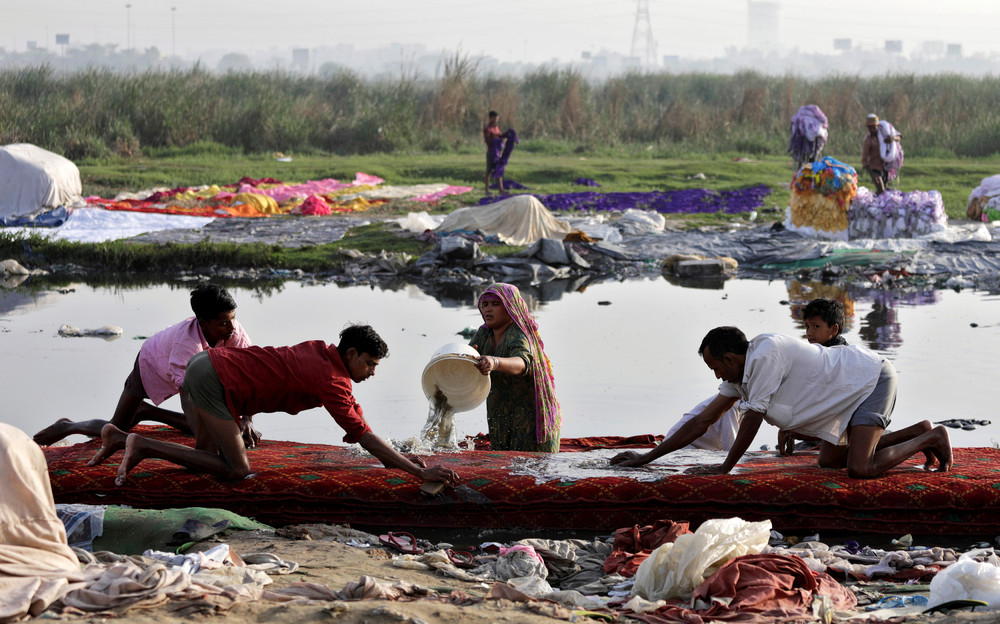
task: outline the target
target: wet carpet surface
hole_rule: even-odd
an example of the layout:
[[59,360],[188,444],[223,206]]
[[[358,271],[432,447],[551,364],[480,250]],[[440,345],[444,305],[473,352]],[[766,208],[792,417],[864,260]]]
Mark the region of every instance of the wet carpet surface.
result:
[[[770,519],[777,530],[829,530],[892,534],[990,533],[1000,510],[1000,448],[955,448],[955,470],[942,474],[921,470],[922,454],[878,479],[853,480],[842,470],[819,469],[810,453],[781,458],[772,453],[752,454],[730,475],[667,474],[647,481],[623,476],[539,479],[514,468],[544,458],[538,454],[476,450],[427,456],[428,465],[444,464],[458,471],[463,484],[430,497],[420,492],[418,479],[401,471],[385,469],[375,458],[341,447],[266,440],[248,453],[255,477],[234,483],[196,474],[162,460],[145,460],[132,471],[123,487],[113,484],[121,452],[97,468],[85,466],[99,445],[96,440],[70,446],[45,448],[56,503],[117,504],[156,509],[184,506],[219,507],[274,525],[315,522],[394,527],[610,530],[665,518],[697,524],[709,518],[738,517],[751,521]],[[652,437],[564,440],[564,451],[580,453],[597,448],[652,446]],[[140,433],[190,445],[193,440],[163,429],[142,427]]]

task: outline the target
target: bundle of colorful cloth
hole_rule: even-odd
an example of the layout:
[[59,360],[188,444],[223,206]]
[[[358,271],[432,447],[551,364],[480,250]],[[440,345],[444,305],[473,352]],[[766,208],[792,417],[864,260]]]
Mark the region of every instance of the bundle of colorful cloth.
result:
[[869,238],[910,238],[927,234],[947,228],[948,222],[941,194],[937,190],[905,192],[888,190],[878,196],[862,186],[858,191],[850,206],[847,216],[849,225],[849,235],[850,239]]
[[798,170],[791,183],[791,198],[785,226],[805,234],[829,238],[846,239],[848,226],[848,210],[851,201],[858,193],[857,174],[853,167],[829,157],[825,157],[816,162],[807,163]]

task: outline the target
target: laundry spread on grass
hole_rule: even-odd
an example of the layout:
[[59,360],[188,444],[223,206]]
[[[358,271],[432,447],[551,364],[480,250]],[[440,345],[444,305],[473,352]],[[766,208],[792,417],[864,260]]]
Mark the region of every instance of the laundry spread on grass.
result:
[[264,217],[274,214],[319,215],[365,211],[375,205],[398,199],[430,203],[449,195],[461,194],[471,191],[471,187],[454,186],[442,183],[405,186],[385,186],[383,178],[358,172],[353,181],[343,182],[332,178],[295,183],[289,183],[271,178],[254,179],[245,177],[235,184],[152,189],[135,193],[124,193],[110,199],[93,196],[85,198],[86,204],[111,210],[132,211],[207,217]]
[[[635,209],[665,213],[713,213],[740,214],[759,209],[771,191],[766,185],[760,185],[729,191],[715,191],[707,189],[687,189],[671,191],[623,192],[611,192],[583,191],[579,192],[535,195],[550,211],[579,211],[618,212]],[[485,197],[478,201],[480,205],[494,202],[495,198]]]
[[472,188],[441,183],[410,185],[386,185],[380,177],[358,172],[352,182],[329,179],[290,183],[271,178],[253,179],[245,177],[235,184],[152,189],[121,193],[113,198],[87,197],[76,204],[9,220],[0,220],[5,232],[25,234],[36,233],[51,239],[88,243],[97,243],[168,230],[199,230],[219,218],[241,217],[258,218],[276,215],[321,216],[364,212],[375,206],[394,200],[404,200],[431,204],[445,197],[470,192]]

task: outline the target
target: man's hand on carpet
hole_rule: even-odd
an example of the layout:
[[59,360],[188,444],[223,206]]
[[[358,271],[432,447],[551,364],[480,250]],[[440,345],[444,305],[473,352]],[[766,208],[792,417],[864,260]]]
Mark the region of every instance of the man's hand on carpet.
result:
[[708,475],[727,474],[731,471],[722,465],[704,465],[702,466],[694,466],[689,468],[684,471],[685,474],[702,475]]
[[644,454],[640,454],[634,451],[625,451],[616,455],[609,460],[609,464],[625,467],[636,467],[644,465],[646,462],[644,459]]

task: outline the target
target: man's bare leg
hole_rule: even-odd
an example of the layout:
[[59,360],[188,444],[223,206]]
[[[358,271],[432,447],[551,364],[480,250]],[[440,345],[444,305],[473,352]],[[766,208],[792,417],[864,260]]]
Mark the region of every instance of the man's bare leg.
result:
[[131,431],[140,421],[147,420],[159,422],[175,428],[190,436],[191,430],[184,415],[157,407],[145,402],[141,397],[123,390],[111,420],[95,419],[77,422],[62,418],[35,434],[33,438],[36,443],[43,446],[52,444],[72,434],[101,437],[104,426],[110,422],[122,431]]
[[100,436],[102,427],[109,421],[97,419],[77,422],[64,418],[60,418],[54,423],[36,433],[33,437],[34,441],[41,446],[51,445],[70,435],[77,434],[92,437]]
[[[925,420],[900,430],[887,432],[881,437],[877,446],[877,451],[888,446],[892,446],[926,433],[932,430],[933,426],[930,422]],[[938,460],[932,451],[924,448],[923,453],[925,457],[924,469],[930,471],[938,464]]]
[[818,466],[822,468],[842,469],[846,467],[847,463],[847,447],[838,445],[825,441],[821,443],[818,459]]
[[938,472],[948,472],[953,467],[953,455],[947,430],[941,426],[934,427],[929,431],[894,445],[880,447],[879,443],[884,429],[876,426],[864,425],[852,427],[849,433],[848,456],[847,468],[851,478],[872,478],[880,476],[918,452],[930,451],[939,464]]
[[158,422],[169,426],[187,435],[193,435],[192,431],[189,426],[184,414],[159,407],[143,401],[135,412],[133,423],[133,427],[140,422],[147,421]]
[[196,428],[204,430],[206,435],[218,446],[219,454],[174,443],[166,442],[144,437],[137,434],[129,434],[125,447],[125,456],[119,467],[116,482],[117,486],[123,484],[129,471],[145,458],[163,459],[196,472],[207,473],[225,479],[244,479],[250,474],[249,464],[240,429],[235,421],[218,418],[191,404],[192,413]]

